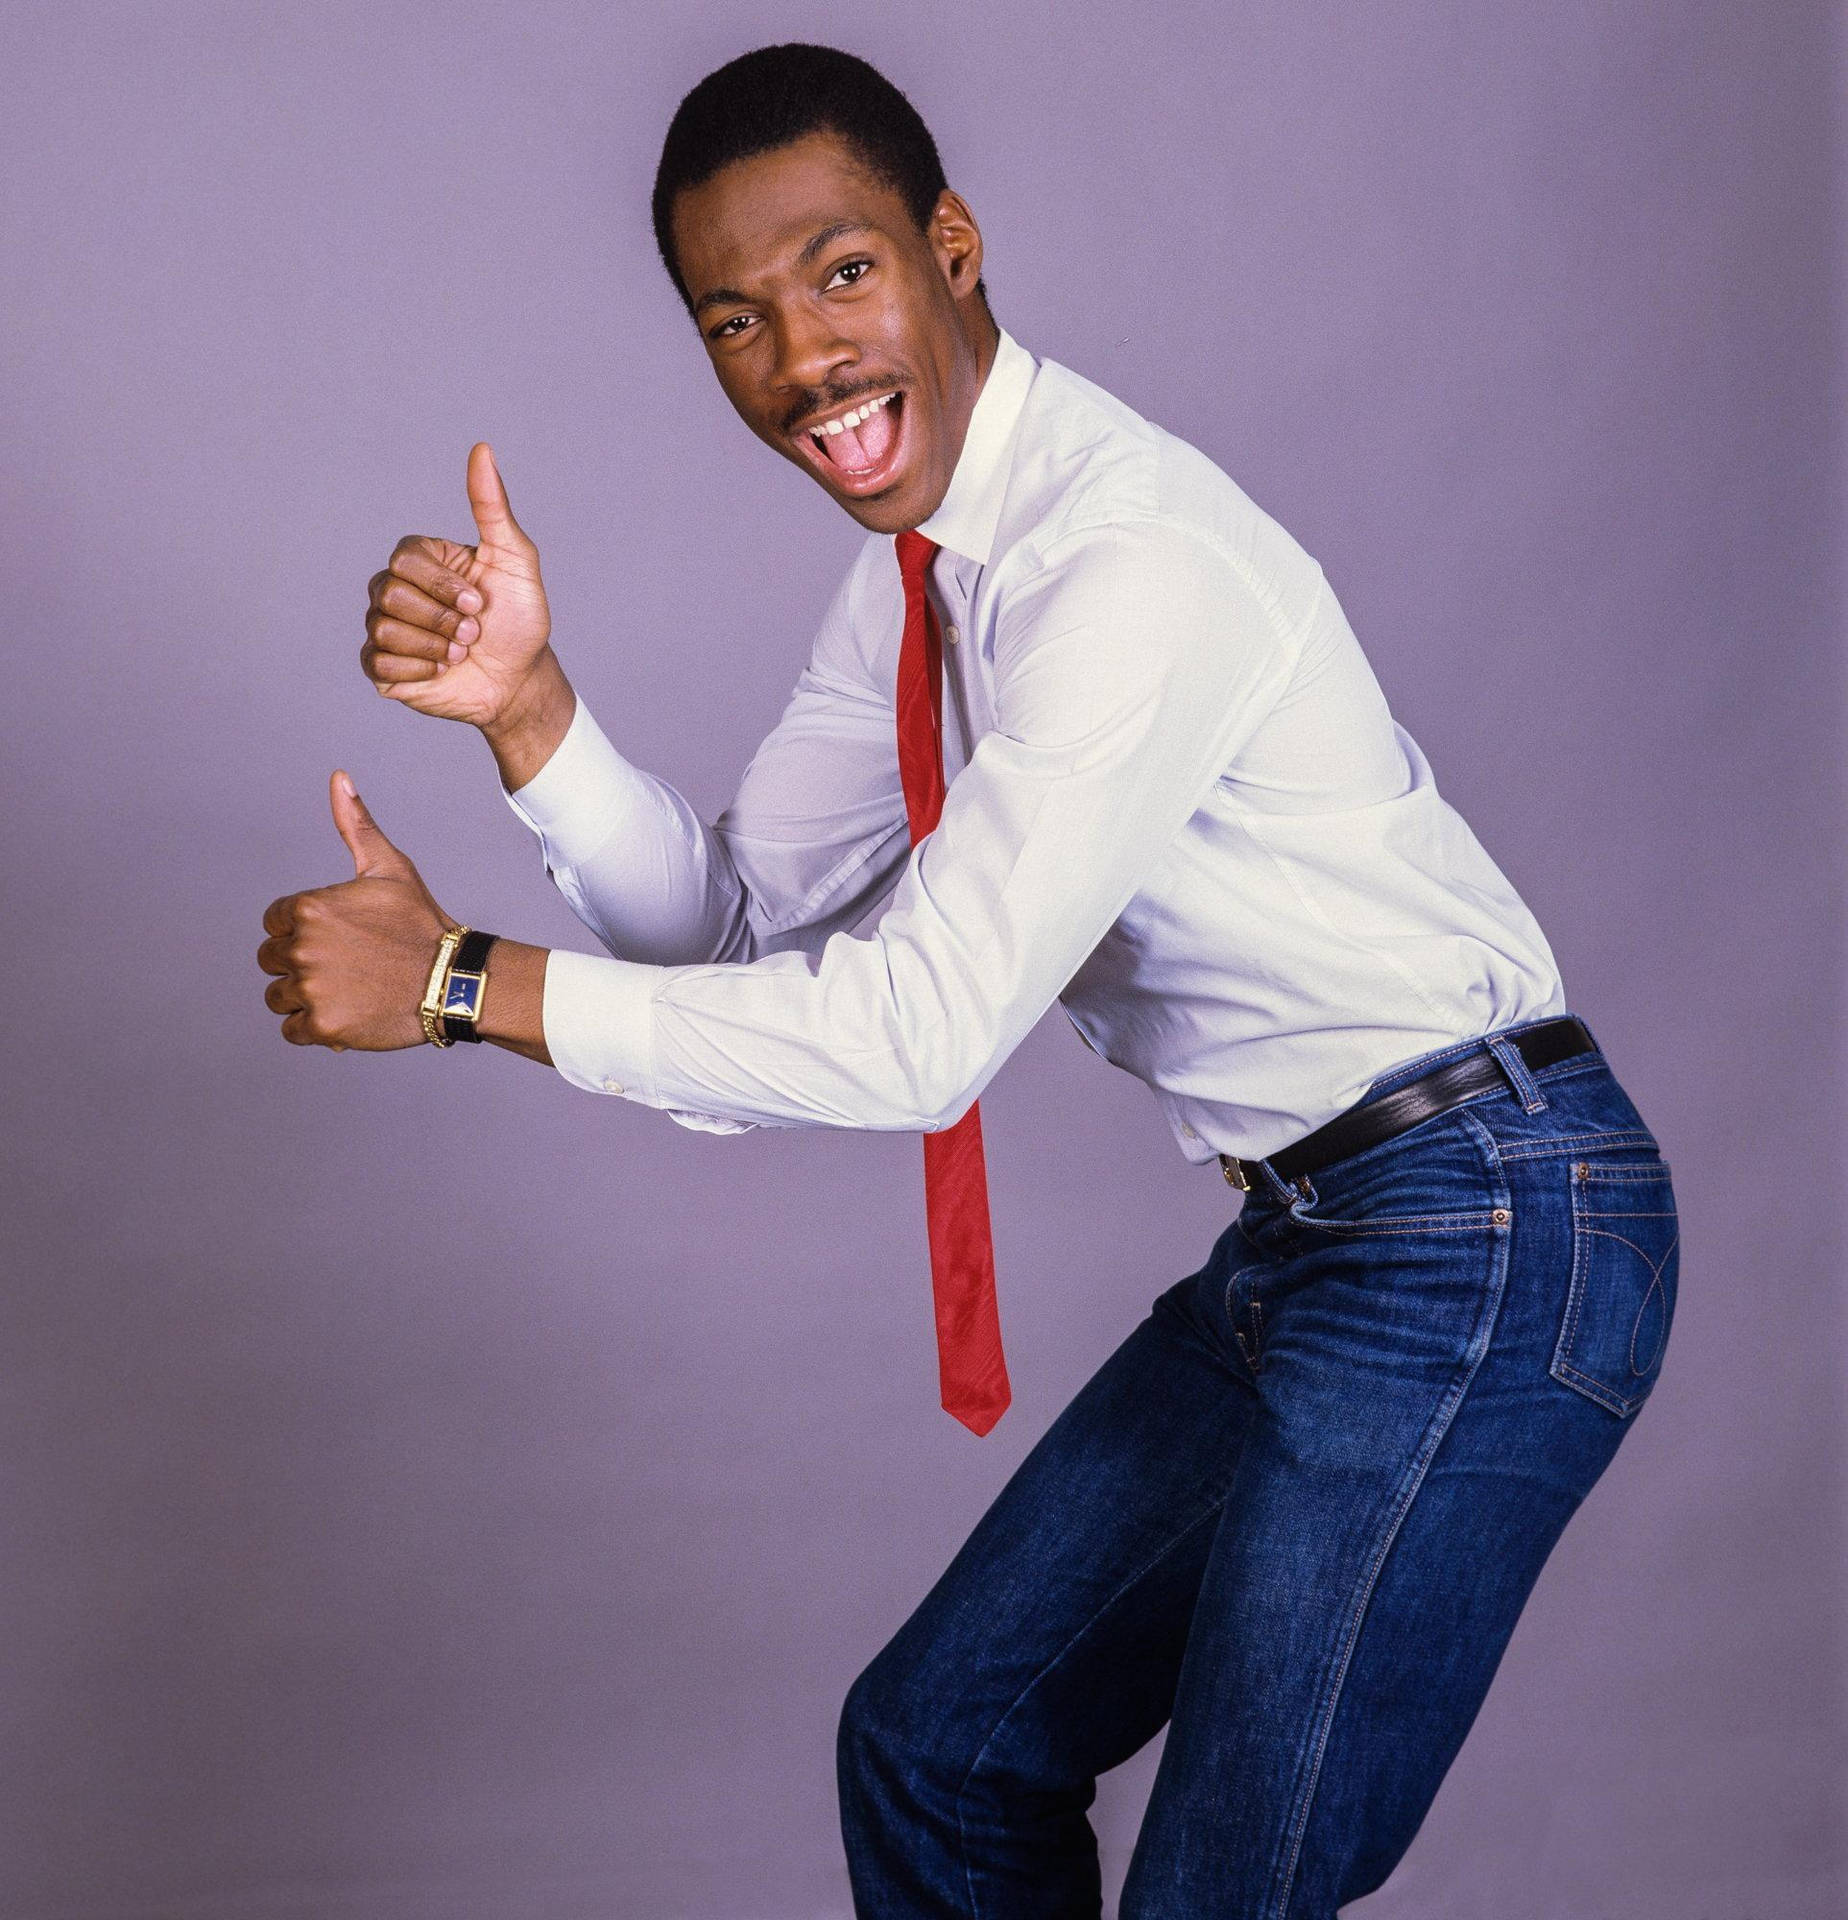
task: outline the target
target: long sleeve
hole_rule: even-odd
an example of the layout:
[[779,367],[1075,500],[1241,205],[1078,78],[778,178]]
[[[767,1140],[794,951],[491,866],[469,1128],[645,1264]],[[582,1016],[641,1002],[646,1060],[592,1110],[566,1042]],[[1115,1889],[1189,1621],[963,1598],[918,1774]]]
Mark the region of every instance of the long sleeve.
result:
[[[870,810],[874,788],[897,806],[902,869],[886,910],[868,934],[855,936],[829,907],[853,863],[842,836],[806,859],[816,885],[799,901],[789,889],[750,949],[718,887],[690,919],[738,959],[662,965],[555,951],[548,966],[544,1023],[554,1062],[573,1084],[734,1122],[930,1131],[958,1120],[1136,893],[1287,682],[1298,640],[1251,590],[1234,556],[1205,537],[1161,522],[1119,519],[1062,536],[1009,592],[995,630],[995,721],[949,786],[937,829],[905,853],[889,693],[843,683],[797,696],[788,718],[793,742],[822,712],[797,703],[831,694],[830,719],[882,707],[881,780],[851,789]],[[776,947],[776,927],[799,922],[820,939]]]
[[547,869],[576,914],[614,956],[659,964],[744,961],[787,948],[817,946],[838,926],[851,925],[892,881],[908,845],[891,702],[873,689],[854,653],[853,601],[864,554],[837,592],[782,715],[749,764],[733,800],[710,826],[674,787],[623,758],[580,700],[567,733],[538,775],[507,798],[514,811],[538,835]]

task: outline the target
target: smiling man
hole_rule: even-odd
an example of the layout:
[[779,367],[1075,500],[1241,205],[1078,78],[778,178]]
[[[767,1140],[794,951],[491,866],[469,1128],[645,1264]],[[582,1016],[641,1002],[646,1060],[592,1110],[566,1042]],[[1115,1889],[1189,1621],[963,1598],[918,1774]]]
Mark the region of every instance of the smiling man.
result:
[[[1124,1920],[1324,1920],[1383,1881],[1412,1839],[1483,1698],[1534,1580],[1655,1384],[1674,1309],[1676,1204],[1656,1141],[1565,998],[1541,930],[1396,726],[1321,568],[1205,456],[996,326],[982,279],[982,236],[910,103],[864,62],[826,48],[779,45],[742,56],[695,87],[671,122],[653,197],[661,254],[725,393],[750,429],[868,529],[778,720],[716,822],[618,752],[574,693],[555,650],[538,561],[483,443],[468,458],[476,545],[410,536],[371,583],[362,665],[384,697],[480,728],[558,886],[607,952],[553,952],[457,927],[337,774],[332,803],[356,876],[273,903],[259,957],[288,1041],[370,1051],[482,1037],[695,1127],[832,1126],[921,1133],[943,1404],[980,1434],[1007,1406],[977,1096],[1055,1001],[1099,1054],[1147,1083],[1181,1153],[1245,1195],[1198,1270],[1169,1285],[1038,1441],[932,1590],[852,1686],[838,1729],[840,1816],[859,1915],[1095,1916],[1094,1780],[1170,1729],[1121,1900]],[[1057,1116],[1039,1140],[1057,1181]]]

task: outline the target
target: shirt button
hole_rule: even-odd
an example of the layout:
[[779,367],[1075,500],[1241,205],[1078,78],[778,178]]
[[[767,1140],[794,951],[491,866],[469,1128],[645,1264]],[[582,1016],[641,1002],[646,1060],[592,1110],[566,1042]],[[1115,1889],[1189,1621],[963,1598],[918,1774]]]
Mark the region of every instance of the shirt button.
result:
[[621,1094],[624,1090],[620,1082],[612,1078],[605,1078],[602,1083],[603,1089],[607,1092],[613,1094]]
[[1196,1130],[1188,1123],[1183,1122],[1180,1130],[1183,1136],[1191,1141],[1198,1138]]
[[945,627],[945,637],[949,643],[953,644],[957,643],[960,637],[959,628],[956,623],[952,622]]

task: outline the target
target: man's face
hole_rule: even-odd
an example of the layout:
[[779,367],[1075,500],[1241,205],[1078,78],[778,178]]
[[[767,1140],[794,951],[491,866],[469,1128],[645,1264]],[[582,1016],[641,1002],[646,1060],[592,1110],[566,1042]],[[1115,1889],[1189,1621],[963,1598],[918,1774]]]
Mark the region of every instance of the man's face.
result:
[[975,289],[981,268],[981,239],[965,204],[948,190],[939,198],[928,232],[921,232],[897,192],[864,171],[853,149],[832,133],[818,133],[731,165],[678,197],[672,215],[676,256],[709,357],[731,404],[759,438],[814,477],[861,525],[894,534],[927,519],[945,495],[993,348],[995,330]]

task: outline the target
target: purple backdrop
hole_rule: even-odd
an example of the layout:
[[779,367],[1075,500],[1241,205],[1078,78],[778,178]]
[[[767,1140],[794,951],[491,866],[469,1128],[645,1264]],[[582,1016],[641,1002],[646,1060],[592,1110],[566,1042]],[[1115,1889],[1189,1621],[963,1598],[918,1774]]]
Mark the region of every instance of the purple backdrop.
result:
[[[0,1911],[11,1920],[466,1920],[845,1915],[832,1777],[837,1704],[1064,1401],[1229,1217],[1224,1184],[1178,1159],[1143,1088],[1090,1057],[1055,1010],[984,1097],[1015,1408],[979,1443],[937,1409],[916,1140],[812,1131],[700,1136],[497,1051],[340,1057],[281,1044],[253,962],[267,900],[351,872],[326,812],[326,773],[343,763],[451,912],[521,937],[586,947],[472,734],[377,701],[356,668],[367,579],[407,530],[468,538],[466,448],[487,437],[545,561],[566,663],[618,744],[714,812],[779,709],[858,530],[730,415],[651,251],[646,189],[672,104],[711,65],[770,38],[827,38],[871,56],[913,95],[985,229],[995,312],[1024,344],[1086,373],[1214,456],[1325,563],[1402,721],[1550,932],[1573,996],[1664,1139],[1686,1207],[1683,1297],[1662,1387],[1543,1576],[1486,1707],[1415,1846],[1367,1920],[1819,1920],[1842,1913],[1842,1316],[1838,1267],[1840,574],[1829,9],[1553,0],[1507,7],[943,4],[915,15],[837,5],[65,5],[11,14],[0,86],[5,621],[11,701],[5,1286],[0,1293]],[[1132,1841],[1156,1747],[1105,1781],[1097,1814],[1114,1885]]]

